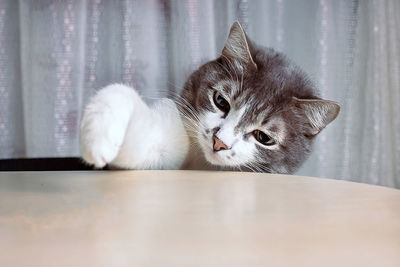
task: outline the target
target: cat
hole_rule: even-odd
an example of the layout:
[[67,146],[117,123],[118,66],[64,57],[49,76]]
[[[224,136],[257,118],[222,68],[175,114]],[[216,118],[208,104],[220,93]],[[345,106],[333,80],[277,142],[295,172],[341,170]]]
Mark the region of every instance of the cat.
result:
[[314,139],[318,133],[337,117],[341,106],[337,103],[319,98],[314,86],[301,69],[292,63],[282,54],[270,48],[263,48],[253,43],[247,36],[239,22],[234,22],[220,57],[205,64],[191,74],[184,86],[181,95],[170,99],[162,99],[151,106],[147,105],[133,88],[120,84],[112,84],[100,90],[89,102],[84,111],[80,129],[80,139],[83,158],[86,162],[100,168],[106,165],[124,169],[181,169],[234,170],[290,174],[296,171],[310,153]]

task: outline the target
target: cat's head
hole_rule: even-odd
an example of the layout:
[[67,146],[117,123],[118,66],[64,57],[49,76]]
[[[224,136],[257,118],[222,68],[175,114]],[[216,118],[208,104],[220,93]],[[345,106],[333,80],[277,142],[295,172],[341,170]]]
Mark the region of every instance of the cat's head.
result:
[[306,158],[310,151],[314,137],[328,124],[335,119],[341,107],[335,102],[319,99],[316,94],[316,90],[305,74],[282,54],[271,49],[261,48],[250,42],[239,23],[235,22],[232,27],[227,41],[220,57],[203,65],[188,78],[183,91],[181,103],[186,107],[181,111],[191,122],[187,129],[201,149],[207,161],[214,165],[230,168],[240,168],[264,172],[293,173]]

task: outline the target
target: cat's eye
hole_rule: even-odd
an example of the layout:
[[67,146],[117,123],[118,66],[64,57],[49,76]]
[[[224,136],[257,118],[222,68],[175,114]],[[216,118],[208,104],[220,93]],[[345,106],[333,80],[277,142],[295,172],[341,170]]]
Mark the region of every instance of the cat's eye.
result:
[[230,110],[230,105],[227,100],[223,97],[222,97],[220,93],[216,92],[215,91],[213,99],[215,104],[219,109],[225,113],[228,113]]
[[274,139],[273,139],[269,136],[263,132],[259,130],[254,130],[253,133],[253,135],[257,141],[264,145],[269,146],[274,145],[275,143]]

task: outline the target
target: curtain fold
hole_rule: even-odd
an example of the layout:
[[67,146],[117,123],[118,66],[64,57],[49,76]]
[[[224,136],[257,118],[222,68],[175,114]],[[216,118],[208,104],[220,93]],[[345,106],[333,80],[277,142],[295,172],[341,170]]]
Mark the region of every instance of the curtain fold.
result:
[[249,35],[256,43],[282,51],[309,74],[320,90],[322,97],[339,102],[342,107],[339,117],[318,136],[313,153],[297,174],[350,180],[396,187],[400,187],[400,26],[400,3],[396,0],[377,1],[339,0],[312,0],[308,1],[270,0],[237,1],[205,0],[166,1],[162,0],[84,0],[80,1],[32,0],[0,0],[0,158],[71,156],[79,156],[79,123],[84,105],[97,90],[111,83],[124,83],[134,86],[148,102],[180,91],[187,76],[202,63],[219,55],[233,21],[239,20]]
[[400,188],[400,119],[399,115],[400,111],[400,31],[399,17],[400,3],[395,1],[360,1],[358,15],[359,13],[355,39],[356,47],[348,99],[346,103],[347,113],[345,117],[345,141],[343,147],[343,165],[340,176],[344,179],[396,187]]

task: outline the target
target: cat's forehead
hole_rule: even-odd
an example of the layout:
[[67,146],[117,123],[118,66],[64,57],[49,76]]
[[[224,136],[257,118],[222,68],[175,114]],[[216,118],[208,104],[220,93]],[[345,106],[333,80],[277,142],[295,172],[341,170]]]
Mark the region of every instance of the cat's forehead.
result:
[[230,80],[221,80],[214,85],[214,89],[223,94],[227,99],[230,104],[233,111],[241,111],[234,114],[240,114],[237,126],[238,129],[243,128],[264,126],[268,128],[272,127],[273,129],[282,128],[284,124],[284,121],[274,107],[273,103],[265,98],[268,96],[262,96],[252,93],[253,90],[249,88],[242,88],[244,85],[239,82]]
[[270,96],[264,92],[258,93],[256,92],[264,88],[255,88],[250,84],[246,83],[242,80],[224,79],[226,80],[220,80],[212,87],[226,97],[233,109],[242,109],[246,110],[246,113],[250,112],[255,115],[263,116],[267,116],[271,111],[272,96]]
[[213,84],[213,88],[227,97],[231,99],[232,99],[234,95],[238,93],[240,89],[240,83],[231,79],[220,79],[214,86]]
[[229,100],[230,104],[239,109],[245,106],[254,105],[256,101],[256,96],[251,93],[252,89],[246,84],[242,80],[226,79],[221,79],[212,87],[216,90],[224,95]]

